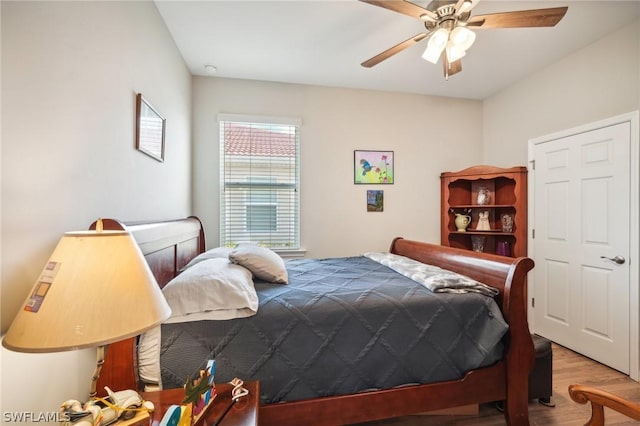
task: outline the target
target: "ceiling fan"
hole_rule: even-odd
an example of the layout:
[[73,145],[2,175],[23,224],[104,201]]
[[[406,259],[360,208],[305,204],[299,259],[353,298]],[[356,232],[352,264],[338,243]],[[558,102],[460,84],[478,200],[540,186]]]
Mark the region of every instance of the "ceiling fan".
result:
[[472,29],[514,28],[527,27],[553,27],[563,18],[567,11],[568,7],[560,7],[517,11],[471,16],[471,10],[481,0],[434,0],[425,8],[406,0],[360,0],[360,1],[419,19],[423,21],[426,31],[418,34],[400,43],[365,61],[361,65],[368,68],[376,65],[394,55],[423,40],[428,38],[427,48],[421,56],[426,60],[436,64],[441,57],[443,64],[445,79],[462,71],[461,59],[474,41],[476,36]]

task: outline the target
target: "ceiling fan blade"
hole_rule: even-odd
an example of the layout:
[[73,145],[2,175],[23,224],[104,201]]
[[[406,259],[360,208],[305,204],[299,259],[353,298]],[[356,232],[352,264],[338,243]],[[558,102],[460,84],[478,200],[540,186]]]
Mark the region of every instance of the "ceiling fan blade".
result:
[[435,13],[408,1],[402,0],[359,0],[359,1],[384,8],[396,12],[410,16],[419,19],[435,21],[438,17]]
[[473,16],[467,22],[468,26],[480,29],[503,28],[534,27],[550,27],[554,26],[563,18],[567,11],[568,7],[556,7],[558,8],[537,9],[499,13]]
[[421,33],[400,43],[369,59],[361,64],[364,67],[369,68],[383,61],[407,48],[419,42],[427,37],[428,33]]
[[446,52],[443,52],[441,57],[443,65],[443,68],[445,79],[447,79],[451,76],[456,74],[462,71],[462,65],[461,60],[457,60],[453,62],[449,62],[447,57]]

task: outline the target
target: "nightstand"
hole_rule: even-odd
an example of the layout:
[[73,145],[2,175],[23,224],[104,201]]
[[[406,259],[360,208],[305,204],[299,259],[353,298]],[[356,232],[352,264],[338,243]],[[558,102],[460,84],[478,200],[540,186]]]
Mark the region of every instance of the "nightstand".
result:
[[[248,395],[242,398],[231,407],[219,424],[221,426],[258,426],[259,387],[259,382],[254,381],[244,383],[243,387],[249,391]],[[151,412],[152,420],[151,424],[158,424],[164,415],[169,406],[173,404],[179,404],[184,397],[184,390],[180,388],[153,392],[141,392],[143,399],[153,402],[155,408],[153,414]],[[204,426],[213,426],[223,414],[231,402],[231,391],[233,386],[228,383],[216,383],[217,396],[207,411],[199,425]]]

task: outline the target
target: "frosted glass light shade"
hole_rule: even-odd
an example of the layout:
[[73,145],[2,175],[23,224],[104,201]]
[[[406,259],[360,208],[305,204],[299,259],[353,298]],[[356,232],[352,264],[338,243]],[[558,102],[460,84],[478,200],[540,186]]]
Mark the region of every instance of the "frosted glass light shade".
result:
[[450,38],[449,42],[455,44],[456,48],[460,49],[464,51],[471,47],[475,40],[476,34],[472,31],[465,27],[458,26],[451,31]]
[[446,47],[449,36],[449,31],[444,28],[440,28],[434,32],[429,39],[427,47],[422,56],[426,60],[433,63],[437,63],[440,56],[442,52]]
[[465,56],[466,53],[465,50],[460,48],[450,41],[447,45],[446,50],[447,58],[449,62],[453,62],[458,60]]
[[22,352],[53,352],[100,346],[135,336],[159,324],[170,316],[171,311],[152,273],[132,235],[125,231],[88,231],[65,233],[59,242],[33,288],[19,311],[2,342],[7,349]]

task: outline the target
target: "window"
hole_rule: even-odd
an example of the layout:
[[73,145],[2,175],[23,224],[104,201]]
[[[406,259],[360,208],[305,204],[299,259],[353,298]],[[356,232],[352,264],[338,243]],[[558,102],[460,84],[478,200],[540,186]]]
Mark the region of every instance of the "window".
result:
[[220,217],[220,237],[222,246],[232,246],[240,242],[250,242],[274,249],[299,249],[299,144],[300,120],[262,117],[250,117],[227,114],[220,114],[218,118],[220,129],[220,180],[221,184]]
[[262,176],[251,176],[250,182],[254,183],[253,190],[246,194],[245,214],[246,218],[246,230],[254,232],[273,232],[277,231],[277,200],[270,189],[264,188],[259,188],[258,183],[269,187],[270,178]]

